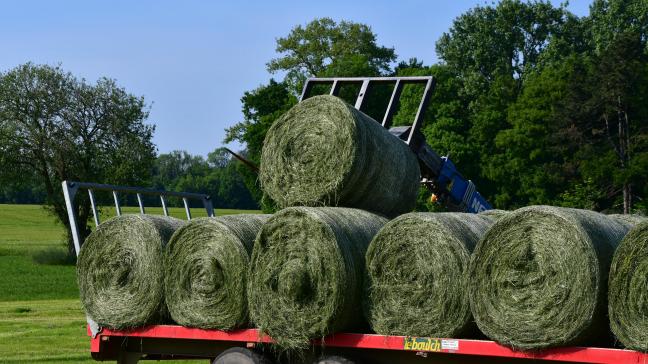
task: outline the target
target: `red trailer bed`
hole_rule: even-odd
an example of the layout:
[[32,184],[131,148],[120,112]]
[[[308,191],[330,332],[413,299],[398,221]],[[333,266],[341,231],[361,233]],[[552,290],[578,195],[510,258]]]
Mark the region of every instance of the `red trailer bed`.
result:
[[[481,340],[425,338],[368,334],[340,333],[313,342],[314,348],[324,352],[359,357],[366,363],[502,363],[518,362],[522,363],[543,362],[592,363],[618,364],[623,363],[648,363],[648,354],[622,349],[587,347],[569,347],[553,349],[537,352],[518,352],[491,341]],[[157,325],[128,331],[113,331],[106,328],[91,340],[91,351],[94,358],[100,360],[116,360],[123,363],[133,363],[140,359],[213,358],[226,349],[234,346],[253,348],[272,342],[271,338],[261,335],[257,329],[246,329],[233,331],[207,330],[168,325]]]

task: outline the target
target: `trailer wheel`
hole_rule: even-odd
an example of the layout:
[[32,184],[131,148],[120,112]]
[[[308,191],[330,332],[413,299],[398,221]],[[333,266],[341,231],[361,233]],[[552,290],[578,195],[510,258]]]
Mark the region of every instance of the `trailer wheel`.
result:
[[233,347],[222,352],[213,362],[213,364],[271,364],[272,362],[267,358],[261,354],[246,348],[238,347]]
[[315,363],[316,364],[356,364],[355,362],[347,358],[335,355],[331,355],[329,356],[323,356],[318,359]]

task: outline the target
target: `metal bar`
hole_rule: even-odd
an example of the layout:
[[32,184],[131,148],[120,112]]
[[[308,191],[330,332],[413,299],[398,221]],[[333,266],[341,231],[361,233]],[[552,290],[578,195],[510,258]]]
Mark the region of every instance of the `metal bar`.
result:
[[141,195],[142,194],[138,193],[136,194],[140,211],[141,214],[145,214],[145,210]]
[[312,88],[313,82],[311,82],[311,79],[307,79],[305,82],[304,87],[299,99],[300,102],[307,98],[308,98],[309,95]]
[[119,216],[121,216],[121,209],[118,196],[117,191],[113,190],[112,192],[114,200],[115,206],[116,215]]
[[411,128],[409,136],[407,140],[407,144],[410,145],[415,136],[420,130],[422,126],[423,120],[422,120],[430,100],[431,95],[431,91],[434,86],[434,79],[430,77],[427,82],[423,93],[421,102],[417,111],[414,122]]
[[68,215],[72,237],[76,255],[78,256],[80,249],[81,242],[80,244],[79,232],[77,224],[76,215],[73,203],[74,200],[79,187],[74,182],[62,181],[62,187]]
[[357,110],[361,110],[364,98],[367,92],[369,86],[370,80],[366,78],[363,82],[354,106]]
[[202,200],[204,208],[206,209],[208,217],[214,217],[215,215],[211,198],[208,196]]
[[373,82],[394,82],[398,80],[403,80],[409,83],[426,83],[433,76],[407,76],[403,77],[323,77],[319,78],[319,77],[310,78],[306,81],[311,85],[315,83],[329,83],[335,81],[346,83],[359,83],[369,79]]
[[191,213],[188,202],[187,198],[183,198],[183,202],[186,214],[188,220],[191,220]]
[[336,80],[334,80],[330,91],[330,95],[336,96],[339,94],[341,83]]
[[162,206],[163,212],[165,216],[169,216],[168,210],[165,198],[163,195],[160,195],[161,204]]
[[391,127],[392,120],[396,109],[396,106],[400,97],[404,85],[399,78],[396,82],[387,108],[381,125],[387,129]]
[[159,195],[179,197],[184,197],[196,199],[200,199],[207,195],[203,194],[182,192],[156,190],[156,189],[132,187],[120,186],[105,184],[93,183],[70,181],[72,183],[78,188],[87,189],[92,189],[96,191],[112,191],[134,193],[139,193],[145,195],[154,195],[159,196]]
[[91,207],[95,224],[97,227],[100,223],[99,217],[97,209],[96,204],[94,193],[92,189],[87,189],[91,205]]

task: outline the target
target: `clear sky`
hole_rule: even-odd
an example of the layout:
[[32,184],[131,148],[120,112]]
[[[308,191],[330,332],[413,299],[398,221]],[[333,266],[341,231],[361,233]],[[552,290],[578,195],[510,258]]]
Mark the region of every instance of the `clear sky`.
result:
[[[240,99],[244,92],[265,83],[273,76],[266,71],[265,64],[275,56],[275,39],[288,34],[295,25],[304,24],[317,17],[328,17],[364,23],[371,26],[380,45],[394,47],[400,60],[416,57],[428,64],[436,62],[435,42],[451,25],[454,18],[477,4],[485,4],[484,0],[424,1],[369,0],[357,1],[229,1],[46,1],[18,0],[4,2],[0,14],[0,70],[6,71],[24,62],[55,65],[60,63],[64,69],[91,82],[102,76],[113,78],[131,93],[144,96],[152,106],[149,122],[157,125],[154,139],[160,153],[180,149],[203,155],[222,145],[225,128],[242,119]],[[568,8],[579,16],[587,15],[590,0],[572,0]],[[562,0],[551,0],[557,6]],[[235,144],[230,146],[237,149],[241,147]],[[280,80],[283,75],[273,75]]]

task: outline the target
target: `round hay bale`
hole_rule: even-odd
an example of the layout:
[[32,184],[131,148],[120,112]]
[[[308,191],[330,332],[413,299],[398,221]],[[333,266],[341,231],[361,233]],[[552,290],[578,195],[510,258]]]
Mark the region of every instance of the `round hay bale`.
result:
[[255,241],[248,280],[248,300],[251,320],[264,332],[270,335],[282,349],[298,349],[307,347],[311,338],[319,338],[340,330],[357,328],[363,321],[361,303],[364,272],[364,257],[370,241],[387,220],[382,217],[363,210],[328,207],[294,207],[279,211],[264,224]]
[[633,227],[621,242],[614,255],[609,276],[609,286],[608,297],[610,325],[614,334],[625,347],[644,352],[648,352],[648,294],[647,290],[648,284],[648,219]]
[[377,334],[437,337],[457,337],[468,334],[475,329],[469,304],[467,274],[470,255],[479,240],[493,223],[494,219],[481,215],[461,213],[408,213],[388,222],[372,240],[366,255],[368,278],[366,282],[366,307],[367,320]]
[[483,216],[487,216],[497,220],[502,217],[509,213],[509,211],[497,209],[490,209],[492,210],[488,210],[480,212],[479,211],[479,215]]
[[389,216],[394,216],[414,209],[420,182],[420,172],[416,156],[403,141],[392,135],[377,122],[335,96],[322,95],[310,98],[296,105],[277,120],[267,132],[262,151],[259,179],[264,192],[281,207],[296,206],[346,206],[373,211]]
[[101,326],[113,329],[123,329],[137,327],[160,322],[168,318],[163,296],[164,271],[162,262],[164,247],[176,229],[183,225],[184,221],[169,217],[149,215],[122,215],[108,220],[100,225],[87,238],[80,251],[77,262],[77,277],[82,303],[88,315]]
[[249,259],[256,235],[269,215],[246,214],[194,219],[175,232],[167,247],[165,257],[165,299],[172,319],[183,326],[226,330],[244,326],[247,322],[246,276],[249,264]]
[[530,206],[515,211],[499,219],[489,230],[474,251],[470,265],[470,303],[475,320],[482,332],[495,341],[517,349],[530,350],[609,339],[610,335],[606,319],[607,299],[607,278],[610,264],[614,250],[627,231],[627,226],[602,214],[593,211],[545,206]]
[[642,222],[648,220],[646,217],[638,214],[609,214],[611,215],[606,215],[608,216],[615,219],[619,221],[631,225],[629,226],[633,226]]

